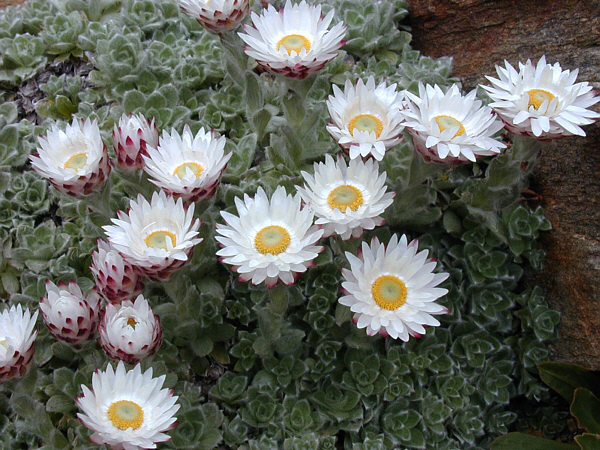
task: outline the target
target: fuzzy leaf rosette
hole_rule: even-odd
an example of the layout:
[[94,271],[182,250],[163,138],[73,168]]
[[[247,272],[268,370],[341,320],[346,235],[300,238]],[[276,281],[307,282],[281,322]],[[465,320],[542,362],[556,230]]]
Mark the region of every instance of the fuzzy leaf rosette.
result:
[[94,192],[105,182],[111,171],[107,150],[101,138],[96,118],[92,122],[89,118],[82,121],[74,118],[72,124],[67,124],[64,131],[54,123],[46,136],[39,136],[38,154],[28,156],[34,169],[39,175],[48,179],[56,189],[66,194],[74,196],[85,196]]
[[432,86],[419,84],[419,96],[406,92],[406,107],[403,111],[406,128],[411,135],[416,149],[422,154],[425,160],[440,163],[460,163],[468,161],[475,161],[477,157],[495,155],[507,146],[492,136],[503,128],[503,123],[499,120],[490,107],[482,106],[482,102],[476,98],[476,89],[463,97],[457,85],[453,85],[445,92],[437,85]]
[[434,301],[448,293],[447,289],[436,287],[449,277],[448,273],[433,273],[437,262],[427,260],[428,250],[418,251],[418,244],[416,240],[409,243],[404,234],[400,239],[394,234],[386,247],[375,237],[370,244],[362,242],[362,255],[358,257],[346,251],[346,256],[350,264],[350,269],[341,269],[345,280],[342,285],[345,295],[338,299],[340,304],[349,306],[354,315],[354,321],[359,329],[366,328],[367,334],[371,336],[377,333],[408,342],[409,336],[418,337],[425,334],[425,326],[439,326],[440,322],[432,316],[449,312],[446,308]]
[[123,114],[113,129],[113,142],[115,153],[119,167],[126,171],[133,171],[144,167],[143,155],[145,155],[148,146],[157,147],[159,139],[158,130],[155,123],[154,118],[150,121],[140,113],[138,114]]
[[3,310],[0,314],[0,383],[13,378],[17,378],[24,375],[32,359],[34,352],[34,345],[38,332],[34,328],[36,323],[38,312],[31,314],[28,308],[23,308],[19,303]]
[[109,363],[105,371],[97,370],[92,376],[92,389],[81,384],[82,395],[75,399],[81,412],[76,415],[84,425],[93,432],[89,440],[98,445],[106,444],[115,449],[132,450],[157,448],[156,444],[170,440],[170,436],[166,432],[177,425],[175,414],[180,406],[176,403],[178,399],[171,389],[163,388],[165,376],[153,377],[153,369],[149,368],[143,373],[139,364],[127,371],[123,362],[119,361],[115,370]]
[[190,261],[194,246],[203,240],[197,237],[201,220],[194,218],[194,203],[186,209],[181,198],[176,201],[164,192],[154,192],[150,203],[139,193],[136,200],[130,200],[130,210],[126,213],[118,210],[117,219],[112,219],[113,225],[107,225],[103,227],[109,240],[110,245],[120,253],[126,261],[151,278],[165,281],[174,272]]
[[365,162],[360,159],[352,159],[348,165],[341,156],[336,163],[330,155],[326,155],[325,163],[314,163],[314,174],[310,174],[304,171],[301,172],[306,183],[304,187],[297,186],[297,191],[309,207],[314,211],[317,218],[315,223],[324,229],[323,238],[336,234],[346,241],[351,237],[358,238],[366,230],[371,230],[383,224],[384,220],[380,215],[393,201],[394,193],[386,191],[386,173],[380,174],[378,164],[371,159]]
[[294,284],[297,275],[306,271],[323,247],[315,245],[324,232],[312,226],[314,215],[310,208],[301,208],[301,195],[288,195],[284,187],[279,186],[270,199],[260,186],[254,198],[244,195],[244,199],[234,198],[239,217],[222,210],[221,214],[227,225],[217,224],[215,238],[222,247],[217,253],[223,263],[232,265],[234,271],[238,273],[241,281],[250,281],[255,285],[264,282],[268,287],[272,287],[280,281],[286,284]]
[[41,299],[40,304],[43,319],[51,334],[57,339],[75,345],[79,345],[93,337],[97,329],[100,309],[100,298],[97,292],[92,289],[86,298],[75,280],[68,283],[59,283],[58,286],[48,279],[46,285],[46,296]]
[[118,304],[107,304],[98,328],[99,332],[98,342],[110,357],[130,363],[135,363],[155,353],[161,343],[162,333],[159,316],[155,315],[143,295],[139,295],[134,301],[126,300]]
[[189,15],[194,18],[205,28],[216,33],[222,33],[236,29],[248,14],[249,10],[249,0],[178,0],[180,7]]
[[368,77],[366,84],[360,78],[354,85],[350,80],[346,80],[343,92],[338,86],[333,85],[334,94],[329,96],[327,102],[331,123],[326,127],[330,134],[344,150],[348,151],[351,159],[371,156],[380,162],[387,150],[400,142],[404,118],[400,112],[403,107],[402,101],[403,95],[396,90],[396,83],[389,86],[383,81],[376,86],[374,77]]
[[513,133],[526,135],[539,139],[547,140],[573,135],[586,136],[581,126],[592,124],[596,119],[600,118],[600,114],[588,108],[600,101],[600,96],[596,96],[591,85],[587,82],[575,83],[579,70],[562,70],[560,63],[547,64],[543,55],[536,65],[529,60],[524,64],[519,61],[519,72],[505,60],[505,67],[496,66],[498,78],[486,76],[492,86],[481,85],[493,101],[490,105],[505,123],[505,127]]
[[240,37],[246,44],[245,51],[247,55],[253,58],[265,69],[292,78],[303,79],[311,73],[322,69],[325,64],[337,56],[336,50],[343,46],[344,42],[345,27],[341,21],[328,30],[334,16],[333,9],[325,17],[321,17],[321,5],[308,5],[304,0],[297,5],[288,0],[279,13],[271,4],[259,15],[252,11],[251,16],[253,26],[244,26],[245,33],[238,33]]
[[144,156],[145,164],[145,170],[151,178],[151,182],[169,194],[177,198],[182,198],[186,203],[195,202],[214,195],[219,185],[221,177],[227,165],[232,153],[224,154],[224,148],[226,141],[225,137],[215,137],[212,132],[201,129],[194,135],[187,124],[181,135],[173,128],[170,133],[163,131],[158,148],[148,147],[148,156]]

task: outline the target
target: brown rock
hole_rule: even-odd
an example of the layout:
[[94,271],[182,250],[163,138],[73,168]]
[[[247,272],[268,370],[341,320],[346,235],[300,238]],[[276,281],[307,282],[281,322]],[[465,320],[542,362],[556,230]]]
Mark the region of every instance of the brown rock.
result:
[[7,6],[15,5],[24,3],[25,0],[0,0],[0,8],[3,8]]
[[[506,59],[514,66],[529,59],[536,60],[545,53],[548,63],[560,62],[562,68],[580,68],[578,81],[588,81],[600,89],[600,3],[596,0],[533,0],[529,1],[507,0],[411,0],[409,20],[413,30],[413,46],[431,57],[454,56],[455,74],[461,78],[464,88],[468,90],[485,81],[484,74],[496,76],[494,66]],[[545,269],[535,281],[544,286],[550,305],[561,312],[560,339],[554,345],[556,359],[582,364],[597,371],[600,367],[600,123],[585,127],[587,137],[569,137],[545,144],[534,177],[534,186],[543,197],[542,203],[554,228],[541,238],[547,254]]]

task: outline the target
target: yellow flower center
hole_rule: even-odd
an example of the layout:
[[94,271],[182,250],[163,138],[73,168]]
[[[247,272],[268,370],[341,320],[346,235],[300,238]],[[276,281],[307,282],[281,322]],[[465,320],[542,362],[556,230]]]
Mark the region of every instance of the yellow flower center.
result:
[[144,240],[147,246],[153,248],[159,248],[167,250],[168,249],[167,242],[167,238],[171,239],[172,246],[175,247],[176,245],[176,236],[172,232],[164,230],[158,230],[160,231],[155,231],[149,234]]
[[127,321],[127,325],[128,325],[134,329],[137,324],[137,321],[132,317],[130,317]]
[[285,251],[288,247],[290,243],[290,233],[284,228],[277,225],[271,225],[260,230],[255,237],[255,249],[262,254],[270,253],[271,254],[276,255]]
[[0,345],[1,345],[6,349],[8,350],[8,344],[6,339],[4,338],[0,338]]
[[389,275],[383,275],[376,279],[372,286],[371,290],[373,298],[377,305],[386,310],[395,310],[402,306],[406,301],[407,295],[407,291],[405,283],[395,276]]
[[465,129],[462,123],[454,118],[450,116],[445,115],[435,116],[435,121],[436,121],[441,132],[445,131],[447,129],[458,127],[458,131],[456,133],[453,137],[461,136],[465,133]]
[[136,429],[142,425],[144,418],[144,413],[141,407],[134,402],[126,400],[121,400],[111,404],[108,409],[107,414],[114,426],[122,430],[125,430],[129,428]]
[[173,175],[177,176],[179,179],[183,179],[188,172],[188,170],[192,172],[197,179],[201,175],[203,171],[203,167],[199,164],[195,162],[187,162],[180,165],[174,170]]
[[351,119],[350,123],[349,121],[348,129],[352,136],[355,129],[362,132],[375,132],[377,138],[379,137],[383,129],[383,124],[381,120],[375,116],[371,114],[360,114]]
[[311,43],[305,36],[295,34],[291,34],[286,36],[279,40],[276,47],[279,52],[281,45],[285,48],[290,56],[294,50],[298,55],[303,48],[307,50],[305,52],[309,52],[311,48]]
[[67,160],[64,164],[64,169],[69,168],[74,170],[78,170],[84,167],[87,162],[87,153],[82,152],[73,155],[67,159]]
[[348,207],[355,212],[363,203],[363,195],[359,189],[351,185],[340,185],[331,191],[327,199],[329,206],[333,209],[338,209],[345,212]]
[[537,111],[546,100],[548,103],[556,97],[553,94],[545,90],[539,89],[533,89],[528,91],[529,101],[527,106],[533,106]]

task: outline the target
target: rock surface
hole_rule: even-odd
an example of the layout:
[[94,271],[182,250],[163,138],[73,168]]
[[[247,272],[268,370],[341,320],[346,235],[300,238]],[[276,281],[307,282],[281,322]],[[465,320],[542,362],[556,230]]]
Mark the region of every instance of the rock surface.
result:
[[[484,74],[495,75],[494,66],[506,59],[515,67],[519,61],[536,60],[545,53],[548,63],[560,62],[562,68],[579,68],[578,81],[588,81],[600,90],[600,3],[596,0],[460,0],[410,0],[410,20],[415,48],[430,56],[454,56],[454,74],[461,78],[466,91],[485,81]],[[600,371],[600,123],[585,127],[587,138],[571,137],[545,144],[534,177],[534,189],[543,196],[542,204],[554,230],[543,234],[542,242],[547,253],[545,269],[534,281],[544,287],[551,306],[561,312],[560,338],[554,345],[555,359],[577,363]]]

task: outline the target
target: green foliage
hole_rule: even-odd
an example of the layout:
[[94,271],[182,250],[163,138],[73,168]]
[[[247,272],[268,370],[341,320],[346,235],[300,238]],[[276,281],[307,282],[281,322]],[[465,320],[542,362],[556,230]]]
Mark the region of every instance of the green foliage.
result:
[[[522,289],[524,268],[541,269],[543,256],[536,239],[550,226],[540,207],[531,207],[521,198],[539,150],[534,142],[517,138],[504,154],[451,168],[426,163],[416,154],[408,136],[387,154],[380,165],[387,173],[388,189],[396,192],[394,203],[385,213],[386,225],[365,234],[385,241],[394,233],[407,233],[439,260],[439,269],[452,275],[444,285],[450,292],[440,302],[452,312],[440,317],[441,325],[406,343],[366,335],[351,323],[352,311],[337,303],[345,251],[356,252],[360,241],[325,240],[325,250],[295,286],[269,289],[240,282],[216,260],[215,223],[222,223],[219,210],[234,211],[234,198],[253,194],[260,185],[269,193],[281,184],[290,192],[303,182],[300,173],[327,154],[340,151],[325,129],[329,114],[324,104],[332,85],[372,75],[416,92],[419,82],[450,85],[451,58],[425,58],[409,46],[410,34],[401,27],[408,10],[406,1],[369,2],[354,0],[322,1],[325,14],[332,7],[347,25],[346,46],[322,71],[298,83],[255,70],[256,63],[245,55],[235,33],[221,37],[205,31],[170,0],[29,0],[25,5],[0,11],[0,84],[9,89],[0,95],[0,296],[36,308],[46,280],[61,281],[77,280],[84,290],[91,289],[90,254],[114,210],[127,208],[127,198],[141,191],[147,196],[155,187],[145,180],[112,171],[110,188],[88,201],[61,196],[27,166],[27,156],[36,150],[37,138],[55,123],[90,116],[97,118],[108,148],[113,124],[124,111],[154,117],[160,130],[207,127],[228,137],[226,151],[234,152],[215,197],[195,207],[203,222],[192,262],[165,283],[149,282],[144,293],[161,319],[164,340],[159,351],[142,364],[167,377],[166,385],[179,395],[178,426],[171,432],[170,448],[311,449],[449,448],[487,447],[496,436],[506,433],[517,417],[512,400],[520,396],[544,402],[549,398],[547,389],[539,382],[537,364],[549,358],[548,340],[556,338],[557,313],[549,309],[540,288]],[[42,326],[31,371],[22,379],[0,386],[0,448],[98,448],[89,443],[89,431],[78,422],[74,399],[93,371],[107,366],[108,358],[93,341],[79,351],[54,340]],[[28,122],[14,95],[27,82],[37,82],[44,98],[35,105],[41,126]],[[537,425],[551,436],[564,420],[554,405],[544,406]],[[58,75],[48,61],[63,61],[66,67],[94,66],[91,72],[76,70]],[[104,211],[90,212],[89,203],[103,205]]]

